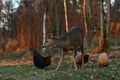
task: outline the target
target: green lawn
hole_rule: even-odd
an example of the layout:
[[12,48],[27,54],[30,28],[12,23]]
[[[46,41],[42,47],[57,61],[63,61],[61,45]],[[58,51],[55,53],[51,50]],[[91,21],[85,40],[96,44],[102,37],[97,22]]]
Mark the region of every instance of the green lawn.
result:
[[60,68],[59,71],[54,71],[54,69],[55,69],[57,65],[56,64],[52,64],[46,68],[44,69],[39,69],[35,67],[32,65],[28,65],[12,66],[1,66],[0,69],[0,80],[120,80],[120,60],[119,58],[117,59],[112,59],[112,60],[109,66],[105,67],[102,67],[102,68],[98,66],[97,61],[93,61],[86,64],[84,70],[80,69],[76,71],[76,70],[70,68],[70,63],[64,62]]

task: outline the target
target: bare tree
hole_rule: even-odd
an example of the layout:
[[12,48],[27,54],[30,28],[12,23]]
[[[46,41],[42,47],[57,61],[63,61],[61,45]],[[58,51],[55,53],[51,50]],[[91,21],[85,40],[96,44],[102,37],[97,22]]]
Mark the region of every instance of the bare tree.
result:
[[19,49],[23,48],[24,48],[24,49],[33,47],[34,48],[40,48],[42,45],[43,37],[42,33],[43,35],[42,30],[43,28],[42,27],[43,23],[42,25],[43,19],[43,14],[42,16],[43,12],[42,13],[43,9],[43,4],[36,0],[31,0],[33,1],[29,1],[23,4],[25,4],[25,12],[24,10],[22,6],[22,4],[18,9],[18,15],[17,13],[18,21],[18,30],[17,28],[18,32],[18,38],[20,42],[19,43],[20,47],[19,45],[20,48],[17,50],[19,51]]
[[0,13],[2,9],[2,0],[0,0]]
[[86,42],[88,39],[88,31],[86,19],[86,0],[83,0],[83,13],[84,25],[86,38]]
[[53,24],[57,24],[53,27],[57,27],[54,29],[56,30],[56,34],[59,38],[60,26],[60,20],[59,15],[60,11],[58,10],[59,8],[58,4],[59,5],[61,3],[57,3],[61,1],[59,0],[55,0],[54,3],[54,9],[55,13],[52,13],[56,15],[52,15],[55,17],[55,19],[53,19],[55,23]]
[[66,32],[68,32],[68,28],[69,28],[68,24],[68,20],[67,9],[66,0],[64,0],[64,6],[65,18],[65,22],[66,28]]
[[89,0],[86,0],[86,9],[88,14],[91,19],[92,17],[90,6]]
[[99,47],[100,45],[100,49],[98,50],[103,51],[103,47],[105,43],[104,42],[105,38],[104,40],[104,26],[105,28],[104,23],[104,18],[103,14],[104,16],[103,4],[103,0],[100,0],[100,18],[101,30],[100,42]]
[[104,10],[104,6],[103,8],[104,5],[103,4],[104,0],[100,0],[100,21],[101,31],[101,35],[99,41],[99,48],[98,52],[104,52],[106,48],[106,31],[105,21],[104,17],[105,19]]
[[109,42],[109,36],[110,24],[110,18],[111,20],[110,15],[110,0],[106,0],[107,6],[107,17],[106,15],[107,19],[106,21],[107,33],[107,42]]
[[25,10],[25,0],[21,0],[21,5],[23,9],[24,12]]
[[76,20],[75,22],[76,17],[77,13],[76,15],[77,11],[76,13],[77,1],[76,0],[72,0],[73,2],[73,8],[72,12],[73,10],[72,16],[73,22],[71,23],[75,24]]
[[46,40],[46,11],[44,11],[43,18],[43,47]]

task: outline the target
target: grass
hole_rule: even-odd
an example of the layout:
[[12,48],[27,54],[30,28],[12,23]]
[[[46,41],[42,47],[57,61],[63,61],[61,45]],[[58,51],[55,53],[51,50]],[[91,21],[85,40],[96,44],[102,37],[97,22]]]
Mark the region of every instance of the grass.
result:
[[8,53],[1,55],[0,53],[0,59],[3,60],[5,59],[14,60],[23,58],[25,54],[24,52],[22,53],[17,54],[13,52],[14,53]]
[[119,80],[120,76],[120,59],[112,59],[112,60],[109,66],[105,67],[99,67],[96,61],[92,62],[90,62],[86,64],[84,69],[80,69],[76,71],[76,70],[70,68],[70,63],[68,62],[64,62],[60,68],[59,71],[54,71],[54,69],[55,69],[57,65],[55,64],[54,63],[44,69],[39,69],[35,67],[32,65],[23,65],[19,66],[21,65],[15,66],[1,66],[0,69],[0,80]]
[[[39,69],[35,67],[32,65],[24,65],[8,66],[0,66],[0,80],[120,80],[120,57],[118,58],[116,58],[117,56],[114,58],[112,58],[112,60],[109,66],[105,67],[99,67],[96,60],[92,61],[90,61],[90,62],[86,64],[84,69],[80,69],[76,71],[76,70],[70,68],[71,63],[69,62],[64,62],[60,67],[59,71],[54,71],[57,65],[58,64],[53,63],[49,66],[44,69]],[[23,53],[19,54],[11,53],[10,54],[0,55],[0,60],[8,59],[9,60],[14,60],[21,59],[27,54]],[[111,46],[120,46],[120,44],[118,40],[116,40],[116,42],[111,40],[110,42]],[[93,48],[93,49],[98,45],[98,41],[96,41],[95,44],[89,45],[87,49],[89,48]],[[54,52],[56,52],[57,53],[56,49]],[[117,51],[119,51],[118,49]],[[48,53],[50,53],[49,51]]]

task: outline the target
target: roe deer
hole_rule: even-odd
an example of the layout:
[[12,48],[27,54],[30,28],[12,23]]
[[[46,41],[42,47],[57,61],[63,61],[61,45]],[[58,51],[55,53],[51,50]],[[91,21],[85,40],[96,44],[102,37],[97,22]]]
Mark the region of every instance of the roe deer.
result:
[[75,60],[76,55],[78,50],[81,51],[82,55],[82,67],[84,67],[84,53],[83,49],[84,41],[84,31],[85,33],[84,28],[83,26],[75,26],[73,27],[61,37],[56,39],[52,38],[53,39],[48,39],[45,44],[45,47],[48,48],[61,48],[62,49],[62,53],[61,56],[60,61],[56,69],[56,72],[58,70],[63,60],[63,58],[66,52],[72,50],[73,52],[73,56],[72,57],[74,68],[77,69],[77,66]]

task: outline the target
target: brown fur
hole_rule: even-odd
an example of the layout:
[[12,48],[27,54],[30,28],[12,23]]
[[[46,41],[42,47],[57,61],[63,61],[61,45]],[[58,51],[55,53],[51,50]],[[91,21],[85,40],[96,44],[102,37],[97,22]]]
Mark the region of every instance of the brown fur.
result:
[[[82,55],[77,55],[75,61],[78,67],[80,68],[82,65]],[[87,55],[84,55],[84,64],[88,62],[89,58],[89,55],[85,54]],[[73,63],[71,67],[72,68],[74,68]]]
[[98,64],[101,68],[102,67],[108,66],[109,62],[109,59],[107,53],[101,53],[98,58]]
[[[82,55],[77,55],[76,58],[76,64],[78,65],[82,65]],[[89,55],[85,54],[87,55],[84,55],[84,64],[88,62]]]

